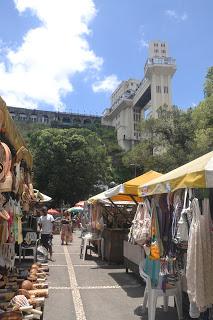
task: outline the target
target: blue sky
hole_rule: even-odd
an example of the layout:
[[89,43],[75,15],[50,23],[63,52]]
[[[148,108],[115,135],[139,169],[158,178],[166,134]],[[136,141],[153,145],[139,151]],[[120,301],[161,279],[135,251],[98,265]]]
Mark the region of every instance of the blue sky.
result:
[[5,100],[7,104],[12,106],[83,113],[101,115],[104,109],[110,105],[110,96],[112,92],[121,81],[131,78],[142,79],[144,75],[143,70],[148,54],[148,42],[154,40],[161,40],[168,42],[170,54],[177,61],[177,70],[173,78],[173,104],[186,108],[198,104],[203,98],[203,86],[208,67],[213,66],[213,43],[212,39],[213,21],[212,17],[213,7],[213,0],[207,0],[181,1],[175,0],[79,0],[0,0],[0,94]]

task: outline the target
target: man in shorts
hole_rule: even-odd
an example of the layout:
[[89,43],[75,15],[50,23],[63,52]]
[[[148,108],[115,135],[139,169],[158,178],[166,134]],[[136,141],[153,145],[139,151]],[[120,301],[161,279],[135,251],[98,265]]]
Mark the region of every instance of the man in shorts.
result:
[[41,243],[49,252],[50,256],[50,260],[53,261],[52,256],[52,240],[53,236],[52,234],[53,230],[53,226],[54,220],[53,216],[47,212],[47,207],[43,206],[42,209],[41,215],[38,221],[38,224],[41,231]]

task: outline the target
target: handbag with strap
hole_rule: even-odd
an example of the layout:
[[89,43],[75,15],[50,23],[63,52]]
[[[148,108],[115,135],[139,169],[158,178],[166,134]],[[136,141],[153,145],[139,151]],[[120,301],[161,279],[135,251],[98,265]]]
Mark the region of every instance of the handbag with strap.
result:
[[143,204],[139,204],[137,209],[135,217],[133,221],[131,233],[132,233],[132,237],[134,242],[140,245],[143,245],[150,236],[151,216],[150,218],[149,209],[149,204],[145,202]]
[[189,217],[191,213],[190,204],[190,200],[189,202],[189,206],[190,207],[186,208],[186,204],[187,196],[189,192],[187,188],[185,189],[184,200],[183,209],[182,209],[180,218],[177,225],[177,231],[176,238],[178,243],[187,243],[189,239],[189,221],[188,217]]

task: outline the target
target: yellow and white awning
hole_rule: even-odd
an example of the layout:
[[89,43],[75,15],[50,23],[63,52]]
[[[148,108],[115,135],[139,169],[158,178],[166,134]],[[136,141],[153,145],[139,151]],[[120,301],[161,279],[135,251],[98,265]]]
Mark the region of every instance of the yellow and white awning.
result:
[[131,201],[141,202],[142,198],[138,196],[138,186],[143,183],[146,183],[157,177],[163,175],[159,173],[154,171],[150,171],[146,173],[128,181],[124,183],[109,189],[92,197],[88,199],[88,202],[93,203],[99,201],[103,201],[109,199],[113,201],[128,201],[133,202]]
[[147,183],[144,183],[139,186],[138,191],[139,195],[143,196],[164,193],[172,192],[178,189],[185,188],[213,188],[213,151],[208,153],[182,166],[177,168],[162,176]]

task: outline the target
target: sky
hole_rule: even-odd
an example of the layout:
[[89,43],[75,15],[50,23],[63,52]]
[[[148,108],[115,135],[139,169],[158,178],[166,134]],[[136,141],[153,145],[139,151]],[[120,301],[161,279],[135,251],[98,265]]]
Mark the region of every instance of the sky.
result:
[[213,0],[148,0],[54,0],[0,0],[0,94],[9,106],[34,109],[53,110],[95,115],[101,115],[106,107],[110,107],[110,96],[121,81],[131,79],[144,79],[144,65],[148,56],[148,42],[156,40],[167,41],[169,48],[170,56],[176,59],[177,70],[173,77],[172,86],[173,103],[183,109],[197,105],[203,98],[203,87],[208,68],[213,65],[213,43],[212,39],[213,21],[212,17],[213,9]]

